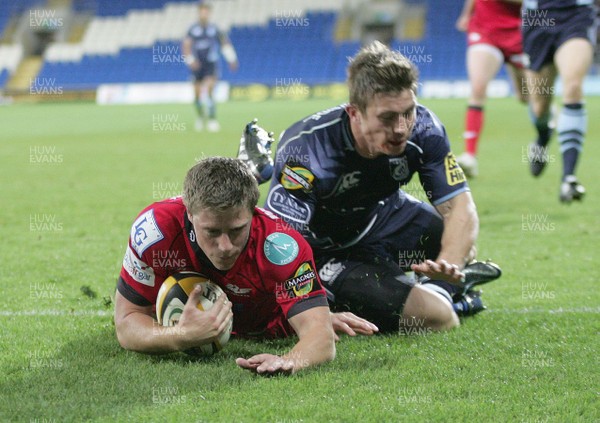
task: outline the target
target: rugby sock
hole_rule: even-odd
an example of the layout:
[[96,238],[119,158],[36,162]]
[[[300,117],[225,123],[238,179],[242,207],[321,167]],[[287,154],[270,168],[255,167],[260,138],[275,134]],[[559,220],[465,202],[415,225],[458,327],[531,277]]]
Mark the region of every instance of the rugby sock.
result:
[[216,108],[215,101],[211,98],[207,98],[206,101],[206,103],[208,111],[208,118],[211,119],[215,119],[216,117]]
[[583,146],[584,138],[587,126],[587,115],[583,103],[573,103],[571,104],[565,104],[560,112],[557,125],[558,135],[563,162],[563,181],[567,175],[573,175]]
[[536,129],[538,136],[536,143],[544,148],[548,143],[552,135],[553,130],[549,125],[551,118],[551,112],[548,112],[539,117],[536,117],[531,107],[529,107],[529,112],[530,118]]
[[447,282],[438,280],[432,280],[428,279],[422,281],[422,285],[423,287],[440,294],[450,302],[450,304],[453,304],[453,295],[459,292],[460,288],[453,285]]
[[200,100],[196,100],[194,104],[198,115],[198,117],[203,118],[203,108],[202,101]]
[[482,127],[484,118],[483,107],[470,105],[467,108],[465,119],[465,133],[464,131],[465,148],[466,152],[474,156],[476,155],[478,142]]

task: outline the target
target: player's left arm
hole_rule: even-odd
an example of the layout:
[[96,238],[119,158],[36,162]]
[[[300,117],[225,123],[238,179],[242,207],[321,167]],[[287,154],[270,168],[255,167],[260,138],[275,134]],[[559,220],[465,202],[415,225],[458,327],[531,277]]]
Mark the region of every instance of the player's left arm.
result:
[[411,266],[412,270],[423,274],[433,279],[441,279],[451,283],[460,284],[464,276],[462,269],[474,257],[475,243],[478,234],[479,222],[475,206],[470,191],[465,191],[436,206],[436,208],[443,218],[444,226],[441,243],[441,250],[435,261],[429,260]]
[[441,249],[436,261],[445,261],[451,264],[457,265],[460,270],[473,258],[472,256],[479,229],[479,221],[475,205],[470,191],[465,191],[447,201],[435,206],[444,219],[444,230],[442,234]]
[[330,316],[329,308],[325,306],[313,307],[295,315],[288,320],[290,324],[297,334],[299,339],[295,346],[287,353],[281,356],[270,354],[259,354],[247,359],[239,358],[235,362],[241,367],[263,375],[281,374],[292,374],[304,369],[333,360],[335,356],[335,348],[334,333]]
[[450,143],[444,127],[436,116],[430,111],[423,109],[421,118],[431,127],[427,134],[422,135],[425,139],[420,139],[423,151],[422,158],[422,164],[419,170],[419,177],[429,199],[443,219],[443,228],[440,253],[434,260],[427,260],[411,266],[412,270],[434,279],[443,280],[451,283],[460,284],[464,277],[462,270],[469,260],[474,257],[474,245],[478,234],[479,222],[475,204],[471,195],[466,178],[450,148]]

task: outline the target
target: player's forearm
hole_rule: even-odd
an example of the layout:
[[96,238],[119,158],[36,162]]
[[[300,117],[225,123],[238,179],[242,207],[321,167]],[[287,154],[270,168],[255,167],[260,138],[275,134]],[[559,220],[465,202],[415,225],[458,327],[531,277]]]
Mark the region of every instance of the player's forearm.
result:
[[187,58],[193,59],[191,48],[191,40],[187,38],[182,42],[182,52],[184,57]]
[[121,346],[125,349],[143,353],[158,354],[179,351],[182,339],[185,334],[175,326],[171,327],[164,327],[160,325],[150,316],[140,313],[131,313],[116,323],[116,329],[117,337]]
[[437,259],[446,261],[451,264],[456,264],[461,269],[464,267],[468,260],[472,249],[477,239],[479,227],[479,222],[474,202],[463,199],[451,209],[449,213],[444,216],[444,229],[441,242],[441,249]]
[[333,332],[323,327],[319,328],[316,327],[301,338],[291,351],[284,355],[283,358],[291,360],[294,362],[293,374],[303,369],[325,363],[334,359],[336,353]]
[[465,0],[461,14],[463,16],[471,16],[472,13],[474,8],[474,1],[476,0]]

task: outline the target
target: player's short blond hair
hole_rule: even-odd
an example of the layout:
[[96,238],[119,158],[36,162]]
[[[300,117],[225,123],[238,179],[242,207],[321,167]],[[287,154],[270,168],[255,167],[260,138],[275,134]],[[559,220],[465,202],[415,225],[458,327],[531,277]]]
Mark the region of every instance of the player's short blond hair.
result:
[[369,45],[364,47],[351,59],[348,69],[348,75],[349,97],[350,103],[357,107],[361,112],[365,111],[370,100],[377,94],[397,94],[404,90],[411,89],[416,95],[418,82],[418,71],[413,63],[399,52],[391,50],[379,41],[375,41]]
[[183,201],[189,213],[193,215],[204,209],[209,209],[217,211],[222,211],[234,207],[246,207],[252,214],[260,196],[257,181],[248,168],[243,162],[237,159],[224,157],[210,157],[201,160],[189,170],[184,180],[183,189]]

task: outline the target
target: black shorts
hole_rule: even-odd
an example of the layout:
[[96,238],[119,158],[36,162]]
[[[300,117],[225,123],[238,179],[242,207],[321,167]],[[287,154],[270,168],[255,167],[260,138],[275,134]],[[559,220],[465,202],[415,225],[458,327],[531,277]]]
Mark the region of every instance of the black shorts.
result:
[[217,62],[212,62],[204,61],[206,62],[201,62],[201,66],[199,70],[193,72],[193,77],[195,82],[201,81],[207,77],[217,77]]
[[440,252],[443,222],[436,210],[430,205],[401,194],[392,195],[377,212],[378,218],[369,233],[355,245],[336,251],[324,251],[314,250],[315,259],[320,278],[327,292],[332,308],[338,311],[350,311],[375,323],[382,332],[397,331],[399,326],[399,320],[407,298],[415,282],[404,273],[410,270],[410,266],[428,259],[435,259]]
[[595,23],[596,11],[593,6],[581,6],[572,8],[540,10],[524,9],[522,15],[523,49],[526,56],[526,64],[529,69],[537,72],[544,66],[553,62],[554,56],[558,48],[567,41],[573,38],[586,38],[595,46],[596,40],[596,27]]

